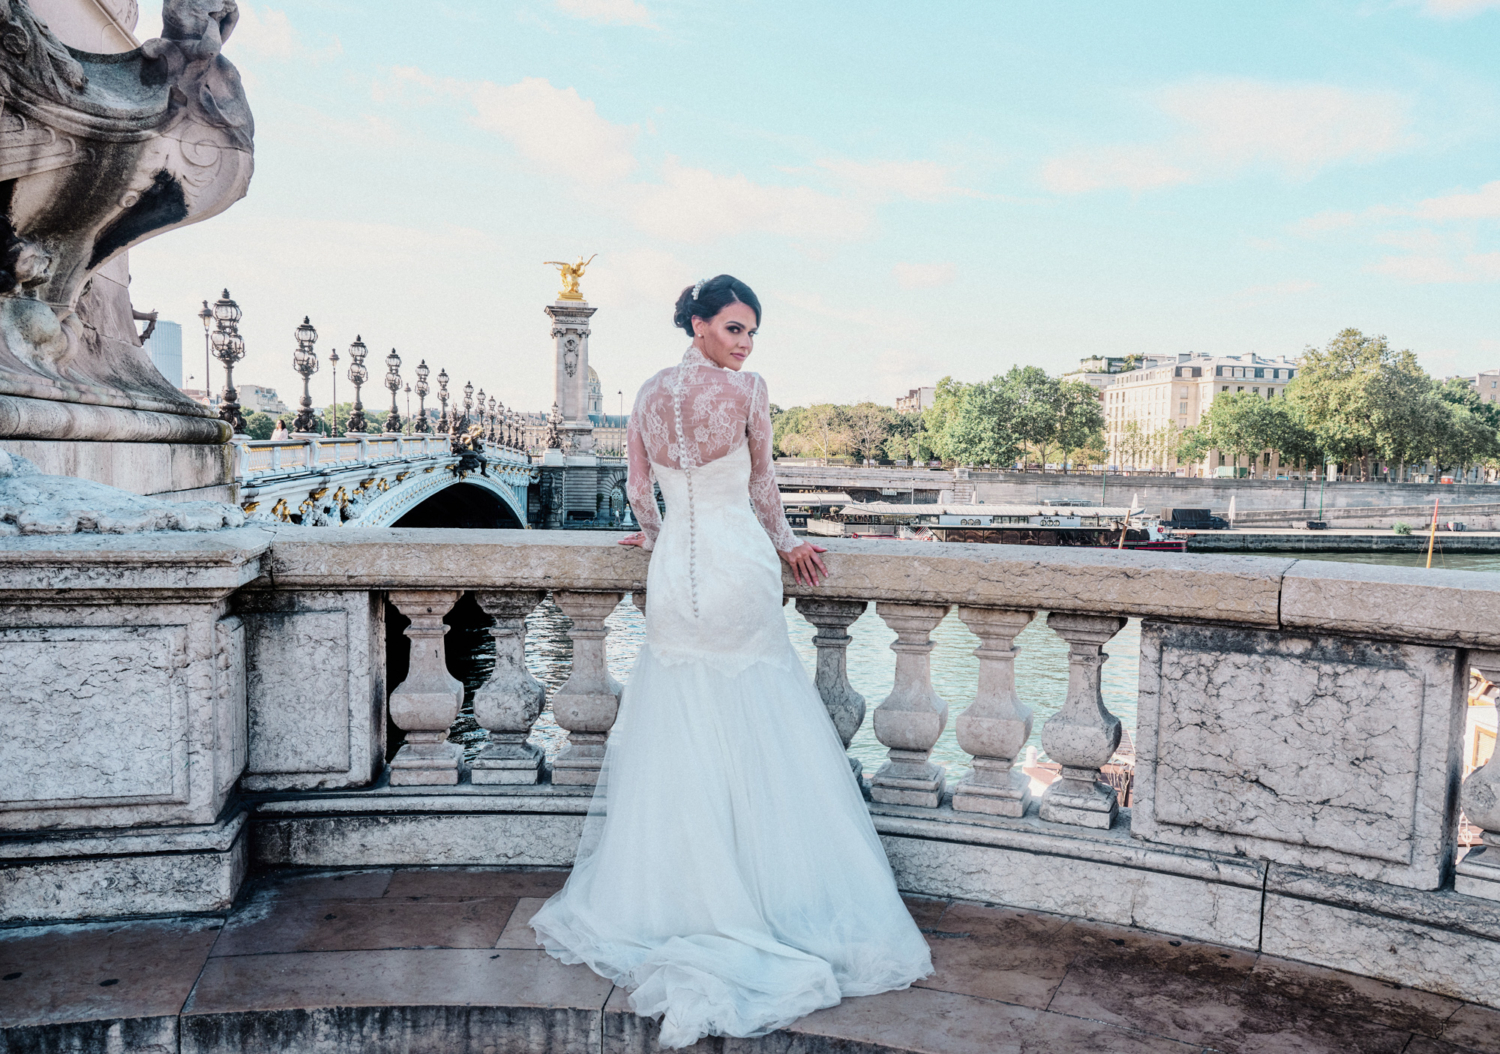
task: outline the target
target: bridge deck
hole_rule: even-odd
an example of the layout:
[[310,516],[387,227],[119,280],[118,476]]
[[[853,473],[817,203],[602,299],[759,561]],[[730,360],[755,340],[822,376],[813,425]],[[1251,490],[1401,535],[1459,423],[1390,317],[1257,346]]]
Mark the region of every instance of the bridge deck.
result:
[[[529,869],[416,869],[279,875],[250,885],[228,918],[153,920],[0,930],[0,1049],[413,1051],[656,1050],[654,1024],[631,1015],[623,993],[582,966],[564,967],[536,949],[526,919],[560,885],[566,872]],[[932,946],[937,973],[911,990],[846,1001],[761,1040],[733,1044],[734,1051],[917,1051],[938,1054],[1013,1052],[1376,1052],[1436,1054],[1500,1050],[1500,1011],[1273,957],[1061,917],[947,900],[910,898],[908,904]],[[723,1052],[730,1045],[708,1040],[692,1049]]]

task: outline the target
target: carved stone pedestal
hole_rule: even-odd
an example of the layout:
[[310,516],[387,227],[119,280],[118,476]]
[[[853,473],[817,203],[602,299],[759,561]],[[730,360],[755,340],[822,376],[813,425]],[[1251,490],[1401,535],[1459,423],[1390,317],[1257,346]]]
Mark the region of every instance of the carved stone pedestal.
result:
[[877,739],[889,748],[888,759],[871,780],[871,798],[877,803],[938,808],[946,782],[945,769],[929,761],[931,751],[946,724],[948,705],[932,688],[930,678],[931,632],[948,612],[948,606],[879,602],[877,612],[898,637],[891,647],[897,656],[892,694],[875,710],[874,723]]
[[476,598],[482,608],[496,620],[491,632],[496,648],[494,673],[475,694],[473,702],[476,721],[490,732],[490,744],[469,764],[473,784],[533,784],[539,781],[542,764],[542,752],[526,741],[545,701],[545,689],[526,669],[524,652],[525,618],[545,596],[541,591],[478,593]]
[[1101,668],[1108,656],[1101,649],[1128,621],[1122,617],[1079,615],[1053,612],[1046,623],[1070,645],[1068,695],[1062,708],[1047,721],[1042,730],[1042,744],[1050,756],[1062,765],[1061,778],[1046,789],[1039,812],[1043,820],[1101,829],[1110,829],[1119,811],[1115,789],[1100,780],[1100,767],[1108,762],[1120,742],[1122,728],[1118,719],[1104,707],[1101,691]]
[[389,710],[392,721],[406,732],[406,740],[390,763],[390,783],[394,786],[419,785],[450,785],[457,784],[462,753],[459,745],[448,741],[448,730],[457,717],[463,698],[463,685],[447,672],[442,641],[449,628],[441,621],[461,595],[458,591],[392,591],[390,601],[412,622],[405,632],[411,642],[408,678],[390,694]]
[[553,697],[553,713],[558,724],[569,732],[568,743],[554,760],[552,778],[554,784],[595,785],[603,761],[608,733],[616,718],[622,687],[609,673],[605,653],[606,628],[603,622],[621,601],[623,593],[564,592],[554,592],[554,601],[574,623],[568,634],[573,643],[573,662],[570,677]]
[[[813,641],[817,650],[816,687],[846,751],[866,715],[866,700],[851,685],[847,676],[847,649],[852,637],[845,631],[866,611],[867,601],[801,597],[796,600],[796,608],[805,619],[817,628]],[[850,757],[849,762],[856,779],[862,775],[862,765],[858,759]]]
[[956,719],[956,733],[960,746],[974,757],[972,772],[954,788],[952,803],[956,811],[1015,817],[1023,816],[1030,801],[1029,779],[1014,767],[1016,758],[1025,745],[1032,729],[1032,710],[1020,703],[1015,690],[1014,661],[1019,651],[1012,643],[1036,613],[960,606],[959,616],[982,643],[975,653],[981,661],[975,702]]
[[[1496,761],[1498,750],[1484,766],[1472,772],[1464,782],[1461,791],[1461,806],[1469,822],[1482,829],[1481,844],[1471,849],[1456,866],[1454,888],[1459,893],[1500,901],[1500,761]],[[1476,652],[1469,653],[1470,664],[1492,683],[1500,682],[1500,652]]]

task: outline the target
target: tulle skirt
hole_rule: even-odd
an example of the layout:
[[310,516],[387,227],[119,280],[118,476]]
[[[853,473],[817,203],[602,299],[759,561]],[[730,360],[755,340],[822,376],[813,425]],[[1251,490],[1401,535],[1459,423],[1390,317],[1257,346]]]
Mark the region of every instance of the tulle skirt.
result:
[[709,1034],[746,1037],[764,1034],[843,998],[903,988],[932,972],[929,949],[897,893],[894,878],[835,730],[789,642],[783,655],[736,670],[699,661],[670,661],[643,646],[625,693],[573,872],[566,885],[532,919],[538,942],[563,963],[583,963],[629,990],[636,1014],[662,1016],[661,1043],[681,1047]]

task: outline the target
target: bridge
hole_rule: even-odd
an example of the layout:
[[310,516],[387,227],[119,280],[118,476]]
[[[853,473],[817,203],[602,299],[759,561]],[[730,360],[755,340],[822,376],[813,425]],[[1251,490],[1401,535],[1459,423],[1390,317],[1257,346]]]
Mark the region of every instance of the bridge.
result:
[[240,506],[255,519],[314,526],[620,529],[633,524],[625,494],[626,465],[622,459],[548,451],[538,461],[517,447],[488,442],[479,451],[458,446],[450,435],[387,434],[333,438],[304,436],[282,441],[237,439],[236,479]]

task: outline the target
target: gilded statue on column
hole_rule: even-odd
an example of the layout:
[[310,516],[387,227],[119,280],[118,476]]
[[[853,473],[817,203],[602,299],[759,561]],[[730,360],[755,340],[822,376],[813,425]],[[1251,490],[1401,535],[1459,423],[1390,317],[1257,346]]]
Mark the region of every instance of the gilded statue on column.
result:
[[563,287],[558,296],[558,300],[579,301],[585,300],[579,289],[579,280],[596,257],[597,252],[586,261],[580,256],[576,263],[571,264],[560,261],[545,261],[545,265],[558,267],[562,279]]

